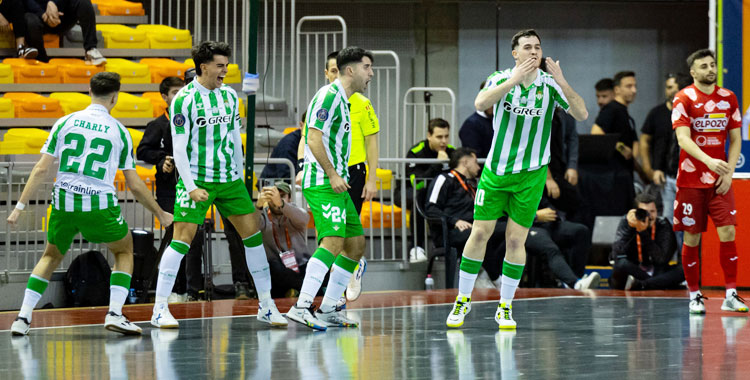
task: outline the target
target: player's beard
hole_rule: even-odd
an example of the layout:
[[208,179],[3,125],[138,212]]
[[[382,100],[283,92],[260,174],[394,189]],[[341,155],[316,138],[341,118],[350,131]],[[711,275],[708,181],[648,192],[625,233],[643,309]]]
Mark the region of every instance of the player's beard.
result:
[[712,85],[716,83],[717,79],[717,75],[715,74],[714,73],[713,80],[709,79],[709,75],[703,76],[705,77],[700,78],[699,82],[702,84],[707,85]]

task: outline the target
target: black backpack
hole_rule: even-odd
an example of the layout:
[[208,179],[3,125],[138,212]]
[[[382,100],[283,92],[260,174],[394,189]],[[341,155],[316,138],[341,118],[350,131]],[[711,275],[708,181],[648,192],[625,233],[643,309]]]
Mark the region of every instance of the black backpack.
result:
[[101,252],[92,250],[78,256],[74,259],[66,273],[64,280],[64,284],[66,293],[66,302],[67,306],[81,307],[84,306],[105,306],[109,304],[110,290],[110,281],[111,271],[110,266]]

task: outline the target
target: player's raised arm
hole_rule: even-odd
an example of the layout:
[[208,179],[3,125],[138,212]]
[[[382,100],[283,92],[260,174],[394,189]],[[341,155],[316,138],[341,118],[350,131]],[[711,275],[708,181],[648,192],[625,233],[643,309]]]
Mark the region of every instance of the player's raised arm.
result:
[[523,78],[531,73],[538,68],[536,60],[529,58],[514,68],[509,79],[496,86],[489,84],[484,89],[480,91],[475,100],[475,108],[479,111],[484,111],[498,103],[512,88],[522,82]]
[[559,61],[555,61],[548,57],[546,59],[547,68],[548,72],[552,75],[555,81],[560,87],[569,104],[569,114],[579,121],[585,121],[588,117],[588,112],[586,108],[584,100],[574,91],[564,77]]

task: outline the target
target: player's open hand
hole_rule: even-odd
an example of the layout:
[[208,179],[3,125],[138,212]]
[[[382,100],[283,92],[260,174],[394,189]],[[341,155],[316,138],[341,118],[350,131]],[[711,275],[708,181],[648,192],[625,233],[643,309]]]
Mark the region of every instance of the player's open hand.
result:
[[21,210],[17,209],[13,209],[13,210],[6,220],[9,225],[14,226],[15,226],[21,213]]
[[725,195],[729,190],[731,186],[732,179],[732,175],[730,174],[726,174],[728,175],[721,175],[717,181],[715,185],[716,187],[716,193],[720,195]]
[[161,215],[158,216],[160,224],[165,227],[172,225],[173,221],[173,214],[163,211],[162,211]]
[[727,162],[720,159],[711,158],[705,163],[710,170],[714,172],[720,176],[723,176],[730,173],[730,168]]
[[208,200],[208,194],[206,190],[202,189],[194,189],[196,190],[191,191],[189,195],[190,195],[191,199],[196,202],[202,202]]
[[562,70],[560,66],[559,61],[554,61],[552,58],[548,57],[546,59],[546,66],[547,70],[553,77],[558,84],[564,83],[565,81]]
[[512,71],[511,79],[514,83],[518,84],[522,82],[523,78],[538,68],[538,64],[534,58],[528,58],[527,60],[517,65]]
[[337,193],[341,193],[347,191],[350,187],[348,183],[340,176],[336,174],[334,174],[334,175],[330,177],[330,183],[333,190]]

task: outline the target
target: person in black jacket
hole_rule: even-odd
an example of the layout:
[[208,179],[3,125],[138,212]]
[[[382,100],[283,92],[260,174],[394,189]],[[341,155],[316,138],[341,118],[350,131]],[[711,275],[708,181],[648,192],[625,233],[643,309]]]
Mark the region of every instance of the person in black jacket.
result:
[[[406,185],[406,192],[407,208],[412,209],[415,194],[413,189],[416,189],[416,198],[420,205],[424,205],[426,192],[431,182],[438,174],[449,169],[448,161],[455,148],[448,143],[450,136],[450,125],[445,119],[436,118],[429,121],[427,138],[412,147],[407,154],[407,159],[433,159],[446,160],[442,163],[428,164],[411,163],[406,166],[405,173],[407,178]],[[422,248],[424,244],[424,220],[418,213],[413,212],[416,229],[416,238],[410,255],[413,261],[420,261],[424,255]],[[394,203],[402,207],[400,193],[397,192]],[[397,185],[400,189],[400,180]]]
[[678,287],[684,280],[684,274],[681,264],[669,265],[670,258],[674,255],[676,247],[675,236],[669,221],[658,215],[655,195],[643,192],[636,197],[636,209],[631,209],[622,219],[618,227],[612,253],[615,260],[613,272],[613,287],[628,290],[668,289]]
[[[476,111],[464,121],[459,131],[459,136],[462,146],[474,149],[478,158],[487,158],[493,141],[494,131],[492,123],[493,119],[493,108],[491,107],[483,111]],[[480,84],[480,90],[484,88],[485,80]]]

